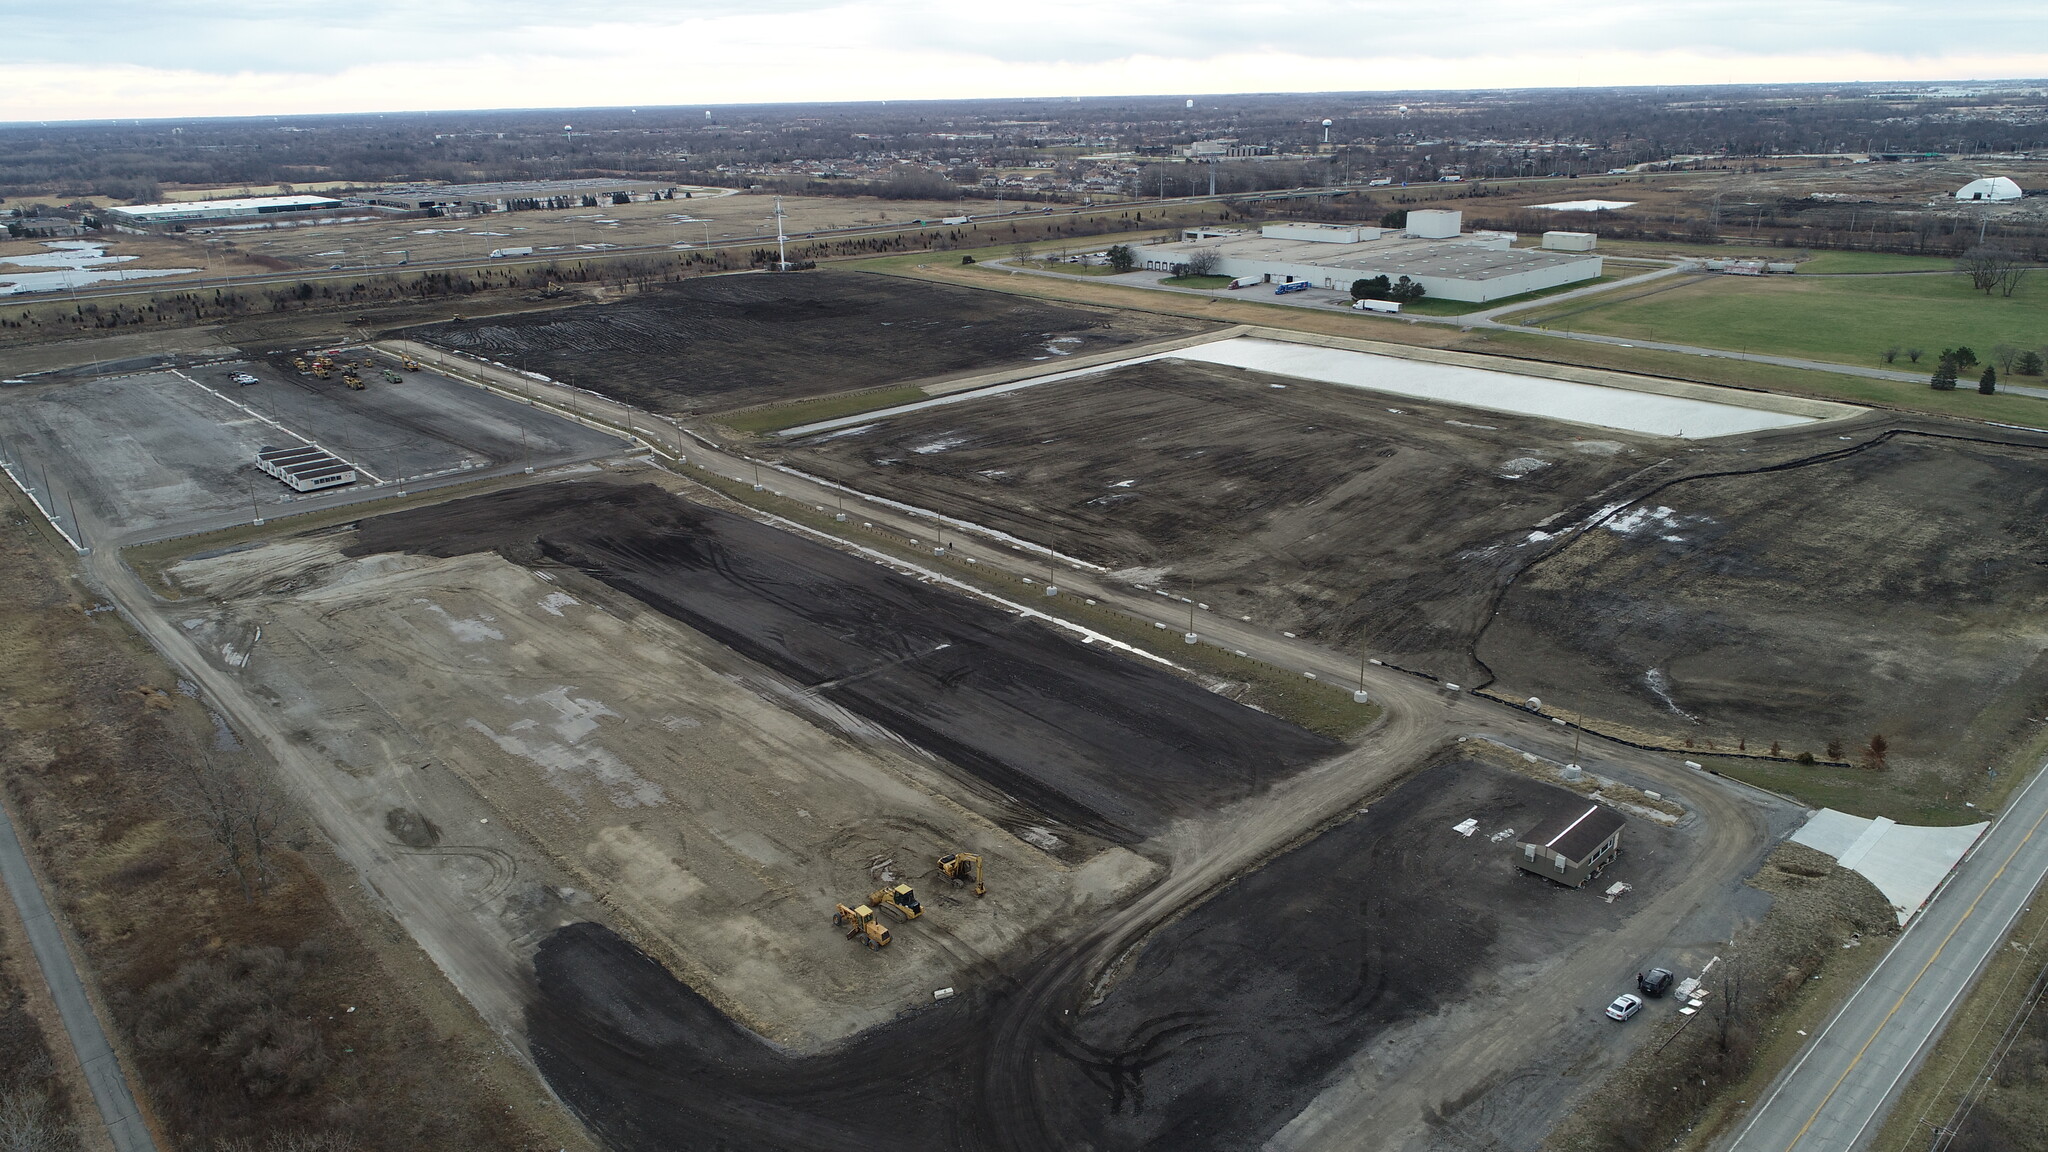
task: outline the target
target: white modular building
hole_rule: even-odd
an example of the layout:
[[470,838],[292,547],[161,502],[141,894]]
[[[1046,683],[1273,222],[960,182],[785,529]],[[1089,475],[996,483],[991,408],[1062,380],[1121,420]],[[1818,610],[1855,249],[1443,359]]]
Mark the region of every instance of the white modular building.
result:
[[1287,222],[1263,225],[1259,230],[1190,229],[1175,241],[1132,247],[1141,269],[1171,272],[1186,266],[1196,251],[1213,251],[1216,258],[1215,272],[1245,286],[1307,282],[1316,287],[1346,292],[1354,281],[1384,275],[1393,281],[1405,276],[1422,285],[1430,298],[1469,302],[1491,301],[1600,277],[1604,268],[1601,257],[1583,252],[1514,248],[1512,233],[1462,233],[1458,211],[1411,211],[1405,232],[1365,225]]
[[259,451],[257,462],[258,468],[301,493],[350,484],[359,479],[356,470],[346,462],[313,445],[302,445],[294,448],[265,447]]

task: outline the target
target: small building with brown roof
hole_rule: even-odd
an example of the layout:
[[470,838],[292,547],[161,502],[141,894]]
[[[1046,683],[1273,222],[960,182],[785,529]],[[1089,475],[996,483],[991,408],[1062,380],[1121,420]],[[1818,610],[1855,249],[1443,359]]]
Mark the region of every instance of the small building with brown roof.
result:
[[1523,870],[1565,885],[1579,888],[1598,874],[1617,856],[1625,820],[1613,810],[1593,801],[1565,808],[1516,839],[1514,850],[1516,865]]

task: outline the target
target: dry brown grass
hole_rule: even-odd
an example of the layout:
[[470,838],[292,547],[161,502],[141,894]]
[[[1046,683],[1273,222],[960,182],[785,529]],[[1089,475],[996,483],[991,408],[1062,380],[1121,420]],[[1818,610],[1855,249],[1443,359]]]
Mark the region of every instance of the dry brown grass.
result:
[[[340,883],[344,868],[304,829],[285,824],[267,889],[248,901],[203,834],[174,815],[164,781],[211,750],[213,723],[204,706],[176,691],[176,679],[113,612],[96,612],[35,523],[9,501],[0,506],[0,665],[0,763],[25,840],[40,860],[53,906],[75,934],[90,981],[97,983],[113,1040],[138,1077],[137,1096],[173,1149],[317,1137],[366,1149],[552,1149],[585,1143],[574,1125],[544,1104],[530,1072],[503,1052],[416,949]],[[0,994],[0,1060],[8,1049],[8,1000]],[[245,755],[240,771],[260,772],[261,765]]]
[[1739,933],[1720,967],[1708,977],[1706,1006],[1694,1017],[1670,1016],[1638,1052],[1587,1093],[1545,1143],[1545,1152],[1637,1152],[1653,1148],[1705,1148],[1800,1046],[1802,1024],[1810,1030],[1835,1001],[1875,963],[1898,928],[1886,899],[1864,879],[1808,847],[1787,843],[1776,850],[1749,883],[1775,897],[1766,918]]

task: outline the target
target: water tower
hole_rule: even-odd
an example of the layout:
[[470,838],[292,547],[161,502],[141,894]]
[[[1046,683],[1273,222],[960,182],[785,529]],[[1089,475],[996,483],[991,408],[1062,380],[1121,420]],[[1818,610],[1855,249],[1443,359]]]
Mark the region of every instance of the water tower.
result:
[[1330,144],[1330,136],[1334,121],[1326,118],[1322,122],[1323,135],[1322,136],[1322,143],[1326,145]]

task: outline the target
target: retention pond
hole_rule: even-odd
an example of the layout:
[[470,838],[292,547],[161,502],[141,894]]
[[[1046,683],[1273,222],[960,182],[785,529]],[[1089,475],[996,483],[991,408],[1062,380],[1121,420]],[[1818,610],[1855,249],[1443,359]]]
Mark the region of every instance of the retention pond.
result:
[[1012,382],[998,387],[943,396],[909,405],[785,430],[784,436],[806,435],[869,423],[905,412],[1006,393],[1156,359],[1171,358],[1223,365],[1377,392],[1657,436],[1702,439],[1813,423],[1818,417],[1759,407],[1450,364],[1247,336],[1226,339],[1173,351]]

